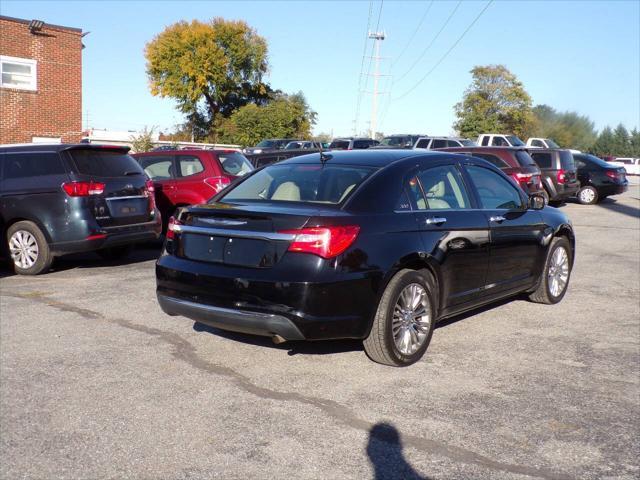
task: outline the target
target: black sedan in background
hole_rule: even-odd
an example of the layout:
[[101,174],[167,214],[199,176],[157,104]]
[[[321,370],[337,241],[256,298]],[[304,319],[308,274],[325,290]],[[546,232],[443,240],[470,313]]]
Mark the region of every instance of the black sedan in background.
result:
[[578,201],[582,204],[594,204],[603,199],[609,196],[624,193],[628,188],[628,181],[626,178],[626,170],[622,167],[611,164],[599,158],[589,154],[574,154],[573,156],[577,169],[577,174],[581,187],[577,194]]
[[565,295],[574,258],[574,233],[568,217],[558,210],[546,206],[541,196],[528,197],[503,172],[484,160],[455,154],[400,150],[373,150],[299,156],[252,173],[205,204],[182,208],[170,222],[164,250],[157,263],[157,296],[162,309],[170,315],[181,315],[218,328],[273,337],[274,341],[363,338],[366,352],[375,362],[403,367],[420,359],[427,348],[437,321],[514,294],[527,292],[533,301],[550,304],[559,302]]

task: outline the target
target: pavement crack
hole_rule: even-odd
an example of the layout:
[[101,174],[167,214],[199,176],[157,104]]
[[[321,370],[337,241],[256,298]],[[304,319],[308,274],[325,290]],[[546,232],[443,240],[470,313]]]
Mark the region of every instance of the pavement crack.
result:
[[[229,367],[213,363],[199,356],[195,347],[180,335],[153,327],[137,324],[121,318],[110,318],[99,312],[83,308],[53,299],[47,293],[41,292],[22,293],[2,292],[5,296],[34,301],[64,312],[74,313],[88,320],[102,320],[130,330],[154,336],[173,347],[172,356],[188,364],[194,368],[228,378],[232,382],[241,389],[260,398],[279,401],[295,402],[316,408],[343,425],[369,433],[374,424],[356,416],[352,410],[333,400],[323,399],[292,392],[284,392],[263,387],[252,382],[250,378],[245,376]],[[564,480],[574,478],[566,474],[546,469],[501,462],[467,449],[450,445],[415,435],[402,434],[403,444],[424,453],[441,455],[456,461],[482,466],[490,469],[539,478]]]

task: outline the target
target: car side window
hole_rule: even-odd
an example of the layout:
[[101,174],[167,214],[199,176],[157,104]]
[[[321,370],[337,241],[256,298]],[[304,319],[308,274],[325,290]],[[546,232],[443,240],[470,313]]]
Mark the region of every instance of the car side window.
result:
[[46,152],[44,153],[8,153],[5,155],[4,168],[4,178],[7,179],[44,176],[53,175],[61,175],[67,173],[58,153],[51,152],[51,153]]
[[447,165],[445,166],[435,167],[425,170],[418,175],[422,188],[426,197],[426,209],[435,210],[465,209],[470,208],[469,199],[461,175],[455,166]]
[[541,153],[530,152],[531,156],[540,168],[552,168],[552,157],[550,153],[545,153],[539,152]]
[[508,168],[509,166],[508,164],[498,157],[494,155],[482,153],[474,153],[473,156],[480,158],[481,158],[488,161],[494,165],[499,168]]
[[537,140],[533,140],[532,142],[532,146],[535,147],[543,147],[544,149],[545,145],[541,142],[543,141]]
[[198,157],[189,155],[179,155],[177,158],[181,177],[186,177],[195,175],[204,171],[204,167],[202,163]]
[[460,142],[453,140],[448,140],[447,143],[447,147],[458,147],[462,146],[460,143]]
[[415,147],[416,148],[428,148],[428,147],[430,140],[431,139],[420,139],[417,143]]
[[432,142],[431,148],[433,149],[444,148],[447,146],[447,142],[446,140],[438,139],[434,139]]
[[490,138],[488,136],[484,136],[482,140],[482,146],[488,146]]
[[508,146],[508,144],[506,140],[501,137],[496,136],[493,139],[492,145],[495,146]]
[[410,211],[412,210],[412,206],[407,193],[406,189],[403,189],[403,190],[397,203],[395,209],[397,211]]
[[173,158],[171,155],[153,155],[155,156],[140,157],[137,159],[143,169],[150,179],[155,180],[166,180],[174,177]]
[[575,164],[577,169],[584,169],[586,165],[585,164],[582,160],[575,158]]
[[478,193],[481,203],[483,209],[521,209],[523,206],[523,201],[516,187],[497,173],[487,168],[477,166],[467,165],[466,169]]

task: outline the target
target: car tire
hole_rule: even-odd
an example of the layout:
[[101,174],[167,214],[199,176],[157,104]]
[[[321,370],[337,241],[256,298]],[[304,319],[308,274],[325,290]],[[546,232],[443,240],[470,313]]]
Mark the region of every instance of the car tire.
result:
[[6,235],[6,243],[11,261],[12,261],[15,273],[23,275],[37,275],[41,273],[46,273],[50,268],[53,258],[47,241],[44,235],[40,229],[35,223],[28,221],[20,221],[10,226]]
[[112,261],[122,259],[126,257],[132,252],[133,246],[131,245],[124,245],[122,246],[112,247],[99,250],[95,252],[104,259]]
[[598,202],[599,198],[597,190],[591,186],[585,186],[578,191],[577,196],[579,203],[585,205],[592,205]]
[[[385,365],[396,366],[408,366],[419,360],[425,353],[431,340],[435,323],[435,311],[436,299],[434,282],[430,273],[406,269],[400,271],[390,280],[383,293],[377,309],[369,336],[363,341],[365,351],[371,360]],[[415,302],[415,309],[409,306]]]
[[555,237],[552,241],[548,251],[545,263],[538,286],[529,296],[530,300],[537,303],[548,304],[555,304],[561,301],[566,293],[570,279],[573,261],[571,244],[566,237]]
[[549,195],[546,190],[543,190],[541,194],[544,200],[544,206],[545,206],[549,205],[550,201],[549,199]]

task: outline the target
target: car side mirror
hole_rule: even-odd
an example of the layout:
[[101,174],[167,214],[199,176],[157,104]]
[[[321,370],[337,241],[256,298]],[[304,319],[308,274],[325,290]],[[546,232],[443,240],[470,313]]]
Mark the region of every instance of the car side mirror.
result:
[[539,194],[532,194],[529,198],[529,208],[535,210],[540,210],[544,208],[546,202],[544,196],[543,196]]

